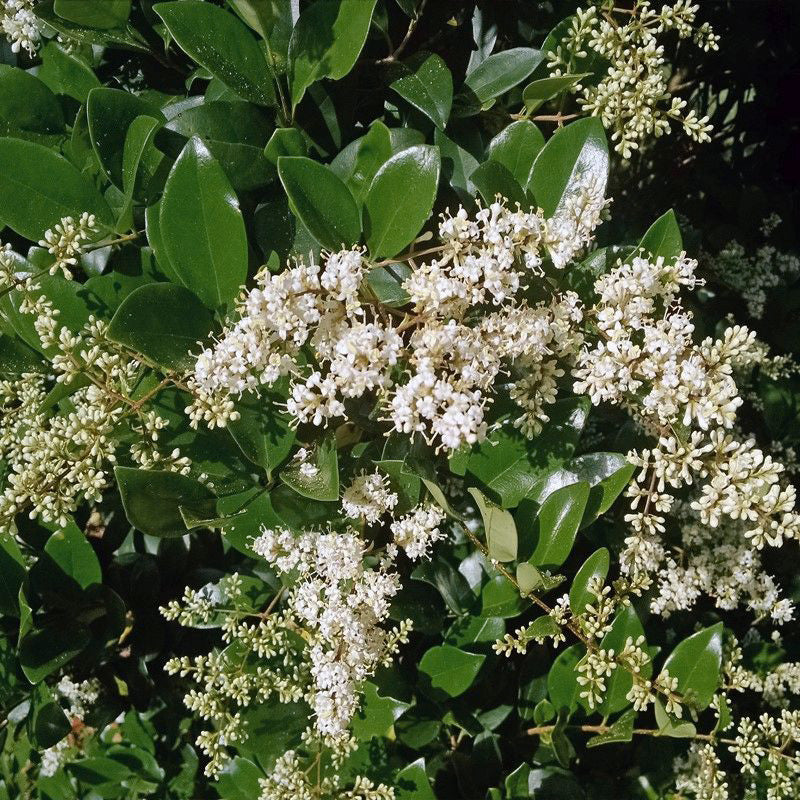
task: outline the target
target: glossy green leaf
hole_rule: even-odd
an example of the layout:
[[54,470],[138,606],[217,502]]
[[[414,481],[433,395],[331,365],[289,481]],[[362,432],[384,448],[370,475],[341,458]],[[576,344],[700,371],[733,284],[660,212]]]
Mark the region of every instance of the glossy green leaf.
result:
[[45,551],[60,569],[84,589],[93,584],[102,582],[102,572],[100,564],[94,550],[84,534],[75,524],[73,523],[53,533],[45,545]]
[[503,507],[510,508],[518,505],[543,474],[555,466],[563,463],[571,456],[587,418],[589,405],[587,398],[568,398],[556,401],[549,409],[550,421],[539,436],[530,442],[512,425],[511,420],[505,420],[499,429],[489,435],[486,442],[476,447],[471,454],[466,469],[500,498]]
[[506,630],[504,620],[500,617],[477,617],[469,615],[456,620],[444,636],[444,643],[461,648],[476,644],[494,642],[504,636]]
[[174,472],[139,469],[117,466],[114,472],[125,512],[129,523],[144,533],[159,537],[185,536],[187,530],[180,508],[185,507],[203,506],[214,499],[213,493],[205,486],[192,478]]
[[489,557],[501,562],[506,562],[515,560],[517,556],[517,532],[513,517],[509,512],[488,501],[480,491],[474,487],[467,490],[476,502],[482,518],[487,542]]
[[4,135],[9,133],[13,135],[16,131],[43,134],[56,134],[64,131],[64,116],[57,98],[43,81],[37,77],[21,69],[0,63],[0,130]]
[[263,771],[254,762],[240,756],[236,756],[225,765],[217,778],[215,789],[222,800],[250,800],[260,794],[260,788],[259,781],[266,777]]
[[512,205],[519,204],[522,209],[530,207],[530,203],[523,189],[508,169],[499,162],[488,160],[476,168],[470,176],[470,180],[487,205],[493,203],[499,195]]
[[559,566],[565,561],[571,552],[589,495],[589,485],[584,481],[562,488],[552,493],[542,505],[536,521],[537,542],[533,553],[530,558],[530,562],[537,566],[546,565]]
[[217,6],[203,2],[188,2],[178,1],[158,3],[152,7],[162,19],[177,43],[188,55],[245,100],[264,105],[274,105],[275,95],[271,72],[263,53],[256,40],[246,26],[233,14]]
[[346,181],[347,185],[357,202],[361,204],[376,173],[392,155],[391,137],[388,128],[378,119],[372,123],[368,132],[360,141],[353,168]]
[[262,187],[275,178],[275,166],[267,160],[264,153],[274,126],[269,114],[264,109],[249,103],[224,101],[220,100],[190,107],[171,119],[166,125],[166,129],[188,139],[194,136],[200,138],[223,169],[236,192],[249,191]]
[[481,592],[481,617],[488,617],[513,618],[524,612],[529,605],[523,599],[520,592],[514,584],[501,574],[497,574],[483,585]]
[[397,773],[393,782],[396,800],[436,800],[426,771],[424,758],[420,758],[406,766]]
[[109,338],[145,356],[147,360],[166,369],[182,371],[190,370],[195,362],[200,343],[206,340],[214,328],[214,320],[211,314],[194,293],[183,287],[164,283],[151,283],[140,287],[129,294],[116,311],[109,325],[108,334]]
[[34,708],[31,723],[32,740],[37,748],[44,749],[51,747],[63,739],[72,729],[70,721],[59,704],[52,700],[39,705]]
[[456,697],[467,691],[474,681],[485,659],[485,655],[470,653],[449,645],[433,646],[423,655],[418,668],[420,675],[427,679],[431,688],[439,691],[449,697]]
[[45,146],[13,138],[0,138],[0,221],[29,240],[38,241],[46,230],[58,223],[62,217],[72,216],[76,219],[85,211],[95,214],[99,223],[111,223],[112,215],[108,205],[89,178],[83,175],[68,161]]
[[536,125],[528,120],[517,120],[506,127],[492,139],[488,147],[487,156],[490,162],[496,162],[506,167],[520,186],[524,188],[529,184],[534,161],[545,144],[544,136]]
[[308,458],[306,463],[313,465],[317,470],[312,474],[306,474],[302,469],[302,464],[297,461],[289,464],[281,473],[281,480],[299,494],[314,500],[325,501],[334,501],[339,499],[339,483],[338,460],[335,442],[331,436],[319,441],[314,451]]
[[423,52],[417,54],[402,65],[402,76],[391,82],[390,87],[409,103],[428,117],[441,130],[446,127],[453,99],[453,83],[450,71],[443,59],[436,54]]
[[133,219],[132,210],[137,187],[137,179],[140,167],[147,151],[151,148],[155,134],[161,125],[160,121],[148,116],[139,116],[133,120],[128,129],[123,150],[122,171],[123,200],[118,219],[118,229],[123,230],[133,227]]
[[120,28],[124,26],[127,21],[131,11],[131,0],[54,0],[54,12],[66,20],[85,27],[103,29]]
[[587,77],[588,73],[579,73],[550,77],[536,80],[527,85],[523,91],[523,101],[528,112],[534,111],[549,100],[555,97],[579,82],[582,78]]
[[46,365],[35,351],[20,338],[15,335],[0,335],[0,374],[17,376],[27,373],[43,372],[47,371]]
[[683,241],[674,210],[669,210],[655,221],[643,236],[636,248],[626,260],[629,264],[635,256],[640,253],[647,257],[655,258],[662,257],[669,263],[679,256],[683,250]]
[[305,139],[300,131],[295,128],[277,128],[272,134],[264,149],[264,154],[268,162],[277,169],[278,159],[283,156],[307,156],[307,147]]
[[479,107],[509,90],[527,78],[545,57],[541,51],[531,48],[519,47],[492,54],[477,66],[467,77],[464,83],[465,92],[470,102],[476,102]]
[[666,736],[672,738],[682,738],[691,739],[695,737],[697,732],[695,725],[691,722],[682,720],[667,713],[663,703],[658,697],[654,700],[656,725],[657,724],[660,736]]
[[663,669],[669,672],[670,676],[678,681],[677,692],[683,696],[686,702],[695,708],[701,710],[707,707],[719,685],[722,654],[722,622],[689,636],[679,643],[665,661]]
[[[607,650],[613,649],[617,653],[621,652],[629,638],[634,642],[646,634],[634,607],[630,605],[619,610],[611,624],[611,629],[604,637],[600,645]],[[626,697],[632,686],[632,677],[628,671],[622,668],[616,668],[606,680],[606,691],[598,710],[605,716],[620,711],[628,706],[629,702]],[[649,680],[652,674],[652,662],[649,662],[642,667],[641,676]]]
[[85,648],[91,638],[88,629],[70,624],[39,629],[34,629],[21,636],[18,651],[19,663],[27,679],[33,684],[40,683],[44,678],[60,669]]
[[316,0],[300,14],[291,36],[289,48],[291,99],[293,108],[299,103],[309,86],[322,78],[341,79],[352,70],[366,39],[376,0]]
[[107,175],[119,188],[123,188],[122,172],[124,151],[128,129],[137,117],[146,116],[162,121],[163,116],[157,106],[136,95],[122,90],[100,87],[89,91],[87,103],[87,118],[92,145],[99,161]]
[[40,55],[42,62],[37,77],[49,87],[53,93],[69,96],[81,103],[85,103],[91,90],[100,86],[100,82],[90,67],[79,55],[69,52],[55,40],[51,40],[42,48]]
[[438,129],[434,133],[434,141],[440,152],[443,183],[451,186],[463,203],[471,203],[476,191],[471,176],[479,166],[478,161],[471,154]]
[[546,217],[551,217],[568,201],[579,178],[588,173],[597,179],[604,188],[607,179],[609,166],[608,146],[602,123],[595,116],[573,122],[555,132],[538,155],[533,165],[528,189],[533,192],[537,205],[542,208]]
[[595,594],[589,589],[598,579],[602,583],[608,574],[610,566],[610,556],[607,548],[603,547],[597,550],[588,557],[575,575],[569,593],[570,607],[574,616],[585,612],[587,604],[594,604],[596,600]]
[[438,149],[427,145],[420,145],[406,149],[395,155],[382,166],[373,179],[365,200],[365,232],[370,254],[375,258],[386,258],[393,257],[412,242],[430,216],[437,188],[441,163]]
[[236,297],[247,276],[247,240],[244,223],[237,199],[223,170],[205,145],[196,137],[189,141],[168,176],[160,206],[160,228],[169,263],[183,284],[197,295],[205,305],[214,309],[226,304]]
[[356,244],[360,240],[361,223],[357,205],[349,189],[328,167],[305,157],[293,156],[278,158],[278,173],[294,212],[313,236],[322,246],[334,251]]
[[547,686],[548,694],[552,703],[557,710],[565,708],[571,712],[577,710],[579,695],[581,690],[577,680],[578,675],[577,666],[583,657],[585,652],[583,645],[575,644],[562,651],[553,662],[547,677]]

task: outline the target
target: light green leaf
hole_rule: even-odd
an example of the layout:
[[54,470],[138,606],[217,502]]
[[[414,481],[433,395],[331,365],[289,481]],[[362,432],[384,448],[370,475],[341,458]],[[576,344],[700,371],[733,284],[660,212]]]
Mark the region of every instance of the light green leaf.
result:
[[517,587],[503,575],[497,574],[483,585],[481,592],[481,617],[489,617],[512,618],[522,613],[527,607]]
[[377,686],[370,682],[365,682],[363,689],[363,699],[362,704],[352,721],[353,732],[357,739],[363,742],[368,742],[371,738],[385,736],[396,722],[412,705],[392,697],[383,696],[379,695]]
[[102,583],[102,572],[100,564],[94,550],[84,534],[73,522],[52,534],[45,545],[45,551],[65,574],[74,579],[79,586],[84,589],[93,584]]
[[436,800],[426,770],[424,758],[419,758],[398,772],[393,782],[396,800]]
[[296,156],[288,157],[278,157],[278,173],[294,212],[313,236],[322,246],[334,251],[356,244],[360,240],[361,223],[357,205],[349,189],[328,167],[309,158]]
[[355,63],[367,37],[376,0],[317,0],[303,10],[292,32],[289,47],[290,80],[292,107],[296,107],[311,84],[323,78],[340,79],[349,73]]
[[626,742],[630,742],[633,737],[633,727],[636,714],[635,709],[630,709],[624,713],[612,724],[607,732],[591,737],[587,742],[587,747],[591,748],[613,743]]
[[421,52],[402,65],[403,75],[391,82],[390,87],[409,103],[428,117],[441,130],[446,127],[453,99],[453,83],[451,73],[443,59],[436,54]]
[[159,225],[169,262],[182,284],[196,293],[203,303],[213,310],[228,303],[236,297],[247,276],[247,241],[244,223],[237,199],[223,170],[202,142],[194,136],[187,144],[168,176],[160,206]]
[[501,562],[506,562],[515,560],[517,556],[517,532],[513,517],[509,512],[488,501],[478,488],[468,488],[469,493],[477,503],[483,521],[487,542],[489,557]]
[[475,194],[476,190],[471,180],[471,176],[479,166],[478,161],[467,151],[456,143],[440,130],[436,129],[434,133],[434,142],[439,149],[442,165],[442,176],[445,183],[451,186],[463,203],[470,203]]
[[246,26],[232,13],[209,3],[176,1],[158,3],[152,8],[162,19],[177,43],[188,55],[245,100],[262,105],[274,105],[275,95],[271,72],[263,53],[256,40]]
[[370,253],[373,258],[391,258],[412,242],[430,216],[436,194],[441,164],[438,148],[426,145],[409,147],[393,156],[382,166],[373,179],[365,200],[365,231]]
[[523,101],[528,112],[533,112],[547,101],[560,94],[586,77],[590,73],[579,73],[550,77],[536,80],[527,85],[523,91]]
[[686,738],[690,739],[695,737],[697,732],[694,724],[687,721],[682,721],[666,712],[664,705],[660,699],[656,698],[654,702],[656,723],[659,729],[659,735],[674,738]]
[[519,47],[492,54],[479,64],[467,77],[464,84],[464,93],[469,103],[477,105],[477,110],[485,105],[491,100],[506,92],[527,78],[542,61],[545,56],[542,52],[533,48]]
[[450,697],[456,697],[467,691],[474,681],[485,659],[485,655],[469,653],[449,645],[442,645],[433,647],[426,651],[419,664],[419,673],[428,679],[430,687],[441,692]]
[[99,224],[112,223],[112,214],[107,204],[90,179],[82,174],[68,161],[45,146],[13,138],[0,138],[0,221],[27,239],[37,242],[47,230],[68,215],[78,219],[83,211],[95,214]]
[[456,620],[444,636],[444,643],[459,647],[466,647],[479,643],[486,643],[493,642],[503,637],[505,633],[505,623],[501,617],[478,617],[467,615]]
[[307,152],[306,140],[297,128],[277,128],[272,134],[264,149],[264,154],[268,162],[277,169],[278,159],[283,156],[306,156]]
[[352,171],[347,179],[347,185],[359,205],[363,203],[364,198],[376,173],[392,155],[391,137],[388,128],[380,121],[373,122],[367,134],[361,139]]

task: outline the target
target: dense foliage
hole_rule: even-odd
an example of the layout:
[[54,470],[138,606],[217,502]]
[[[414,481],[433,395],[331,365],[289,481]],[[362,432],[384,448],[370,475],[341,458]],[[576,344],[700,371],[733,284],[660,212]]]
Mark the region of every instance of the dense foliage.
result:
[[[796,204],[796,119],[785,117],[778,135],[765,120],[797,62],[790,31],[800,17],[778,5],[756,18],[736,4],[488,2],[431,0],[0,0],[0,233],[0,798],[219,798],[223,800],[615,798],[795,798],[800,784],[800,644],[794,635],[800,517],[794,505],[800,408],[796,315],[800,269],[791,222]],[[754,41],[762,62],[754,70],[740,53]]]

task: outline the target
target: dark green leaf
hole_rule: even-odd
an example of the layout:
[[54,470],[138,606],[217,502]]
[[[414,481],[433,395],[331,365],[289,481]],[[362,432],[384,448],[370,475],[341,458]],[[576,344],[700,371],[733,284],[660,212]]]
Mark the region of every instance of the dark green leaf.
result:
[[519,204],[521,208],[528,208],[530,203],[523,189],[508,169],[499,162],[489,160],[478,166],[472,173],[470,180],[480,194],[484,201],[488,205],[494,202],[498,194],[512,205]]
[[587,77],[588,73],[579,73],[550,77],[536,80],[527,85],[523,91],[523,101],[528,112],[533,112],[547,101],[555,97],[579,82],[582,78]]
[[571,712],[576,710],[578,706],[578,700],[581,689],[577,681],[578,674],[576,668],[583,657],[585,652],[583,645],[575,644],[563,651],[558,655],[550,668],[547,679],[547,687],[550,700],[558,711],[565,708]]
[[70,625],[58,625],[39,630],[35,629],[21,636],[18,651],[19,662],[25,675],[32,684],[40,683],[44,678],[61,668],[85,648],[91,638],[87,629]]
[[26,574],[25,563],[19,547],[15,539],[9,533],[2,533],[0,537],[0,614],[12,617],[19,617],[19,593]]
[[293,156],[278,158],[278,172],[293,210],[315,239],[323,246],[333,251],[356,244],[360,240],[361,223],[357,205],[349,189],[328,167],[305,157]]
[[645,257],[657,258],[662,257],[669,263],[679,256],[684,248],[681,234],[674,211],[669,210],[655,221],[643,236],[637,247],[626,260],[628,264],[635,256],[641,253]]
[[419,758],[399,771],[396,775],[393,784],[395,791],[396,800],[436,800],[426,771],[424,758]]
[[[640,636],[644,636],[644,630],[635,609],[630,605],[619,610],[612,623],[611,629],[604,637],[600,645],[607,650],[613,649],[617,653],[621,652],[629,638],[635,643]],[[603,699],[597,709],[605,716],[626,708],[629,703],[626,697],[632,686],[632,675],[626,670],[618,666],[606,680],[607,689]],[[648,680],[652,674],[652,663],[648,662],[642,668],[641,676]],[[643,643],[642,648],[646,649]]]
[[215,788],[222,800],[250,800],[260,795],[260,789],[259,780],[266,778],[263,771],[254,763],[247,759],[237,756],[229,761],[221,771],[216,782]]
[[658,697],[654,701],[656,723],[659,729],[659,735],[674,738],[684,738],[691,739],[695,737],[697,732],[694,724],[690,722],[681,720],[667,713],[663,703]]
[[488,102],[512,88],[527,78],[545,57],[541,51],[531,48],[519,47],[492,54],[479,64],[467,77],[463,86],[470,102],[477,102],[478,107],[485,106]]
[[300,462],[291,463],[288,467],[281,471],[281,480],[299,494],[314,500],[325,501],[334,501],[339,499],[339,484],[338,461],[336,446],[333,437],[327,437],[318,443],[313,453],[308,459],[307,463],[316,467],[316,472],[312,475],[306,474],[302,471]]
[[348,177],[346,183],[357,202],[361,204],[375,175],[380,168],[392,155],[391,139],[388,128],[379,120],[372,123],[367,134],[361,138],[352,171]]
[[528,120],[517,120],[505,128],[490,141],[487,155],[491,162],[496,162],[506,167],[521,187],[527,187],[530,181],[533,164],[537,156],[544,146],[545,142],[544,137],[538,127],[532,122]]
[[437,127],[443,130],[447,124],[453,97],[453,83],[451,73],[443,59],[435,54],[422,52],[417,54],[402,66],[403,74],[389,85],[405,100],[432,120]]
[[606,579],[610,565],[610,557],[608,549],[604,547],[597,550],[587,558],[576,574],[569,592],[570,607],[574,616],[585,612],[587,604],[594,604],[596,600],[595,594],[590,590],[590,586],[599,579],[601,583]]
[[517,616],[525,610],[527,605],[516,586],[504,576],[497,574],[482,587],[481,596],[481,617],[490,617],[511,618]]
[[471,203],[475,193],[475,187],[471,180],[471,176],[479,166],[477,160],[467,151],[452,140],[440,130],[436,129],[434,133],[434,141],[440,152],[441,158],[443,179],[456,192],[462,203]]
[[584,481],[562,488],[552,493],[543,504],[539,512],[536,522],[538,537],[534,551],[530,558],[530,562],[537,566],[545,565],[558,566],[564,562],[571,552],[589,495],[589,485]]
[[73,579],[80,587],[84,589],[93,584],[102,582],[102,572],[100,564],[94,550],[83,532],[72,522],[65,527],[53,533],[45,545],[45,551],[64,573]]
[[42,49],[40,53],[42,63],[37,76],[43,82],[55,93],[69,96],[81,103],[85,103],[89,93],[93,88],[100,86],[100,82],[91,69],[79,56],[66,50],[56,40],[51,40]]
[[44,134],[56,134],[64,131],[64,116],[57,98],[43,81],[37,77],[18,68],[0,64],[0,132],[13,134],[17,131]]
[[266,470],[269,478],[275,468],[281,464],[288,455],[295,440],[295,432],[290,426],[288,416],[276,407],[279,398],[263,393],[258,396],[246,394],[235,404],[240,416],[238,420],[229,421],[227,427],[237,444],[248,459]]
[[365,200],[365,231],[370,253],[374,258],[391,258],[413,241],[430,216],[438,182],[441,163],[438,148],[420,144],[402,151],[386,162],[376,174],[371,184]]
[[376,0],[317,0],[304,9],[296,23],[289,43],[290,82],[292,106],[296,107],[311,84],[323,78],[338,80],[348,74],[354,65],[366,39]]
[[244,223],[237,199],[223,170],[202,142],[194,136],[187,144],[169,174],[160,206],[160,228],[170,264],[184,285],[192,290],[211,309],[228,303],[236,297],[247,276],[247,241]]
[[137,288],[124,299],[111,320],[108,331],[109,338],[143,355],[150,361],[163,368],[181,371],[191,369],[195,362],[198,344],[205,341],[214,328],[213,316],[192,292],[180,286],[163,283],[151,283]]
[[158,3],[152,7],[162,19],[179,46],[194,60],[244,99],[262,105],[274,105],[275,95],[271,72],[260,47],[247,27],[234,15],[212,4],[203,2],[185,2],[178,1]]
[[22,236],[33,241],[38,241],[46,231],[68,215],[78,219],[83,211],[95,214],[99,223],[111,223],[112,215],[108,205],[90,180],[79,172],[71,163],[45,146],[13,138],[0,138],[0,220]]
[[635,709],[630,709],[624,713],[610,726],[609,730],[604,733],[591,737],[587,742],[587,747],[591,748],[613,743],[624,742],[631,742],[633,735],[633,727],[636,714]]
[[33,743],[42,750],[53,746],[66,736],[71,730],[70,721],[59,704],[51,700],[41,705],[37,705],[33,712],[31,729]]
[[277,163],[279,158],[283,156],[306,156],[307,152],[307,147],[305,139],[300,131],[295,128],[278,128],[272,134],[265,148],[264,153],[267,161],[277,169]]
[[707,707],[719,685],[722,654],[722,622],[689,636],[677,645],[664,663],[663,669],[669,672],[670,676],[678,680],[677,690],[692,707],[701,710]]
[[64,19],[82,26],[101,29],[122,28],[127,21],[131,10],[131,0],[54,0],[54,12]]

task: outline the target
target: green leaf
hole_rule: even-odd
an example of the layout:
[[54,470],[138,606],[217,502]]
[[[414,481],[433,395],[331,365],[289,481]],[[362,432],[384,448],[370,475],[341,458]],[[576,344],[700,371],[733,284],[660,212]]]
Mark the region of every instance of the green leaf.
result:
[[40,683],[46,677],[61,668],[85,648],[91,638],[88,629],[70,624],[63,624],[41,629],[34,629],[21,636],[18,651],[18,657],[23,673],[32,684]]
[[[118,218],[118,229],[123,230],[133,227],[133,218],[132,214],[134,198],[137,186],[137,178],[142,161],[147,152],[151,148],[155,134],[161,125],[160,121],[148,116],[139,116],[134,119],[128,129],[124,145],[122,164],[122,172],[123,200]],[[160,153],[158,159],[159,164],[162,157]]]
[[274,127],[271,117],[264,109],[249,103],[237,101],[232,102],[219,100],[189,107],[166,123],[166,129],[180,135],[181,146],[194,135],[200,138],[225,172],[236,192],[250,191],[262,187],[275,178],[275,164],[270,162],[264,154]]
[[92,182],[78,171],[71,163],[45,146],[14,138],[0,138],[0,221],[29,240],[38,241],[46,231],[68,215],[78,219],[83,211],[95,214],[99,223],[112,223],[112,212]]
[[509,125],[493,138],[488,147],[487,156],[490,162],[496,162],[507,168],[520,186],[525,187],[529,184],[534,161],[545,144],[544,136],[536,125],[528,120],[518,120]]
[[12,617],[19,617],[19,592],[26,575],[25,562],[16,540],[9,533],[2,533],[0,537],[0,614]]
[[396,800],[436,800],[426,770],[424,758],[419,758],[399,771],[396,775],[393,782]]
[[260,795],[261,791],[259,781],[266,777],[263,771],[250,760],[237,756],[227,762],[219,774],[214,787],[222,800],[249,800]]
[[707,707],[719,685],[722,656],[722,622],[689,636],[678,644],[664,663],[663,669],[668,671],[671,677],[678,680],[677,690],[692,707],[701,710]]
[[694,723],[681,721],[677,718],[667,713],[663,703],[658,697],[654,702],[656,723],[659,729],[659,735],[674,738],[686,738],[690,739],[695,737],[697,732]]
[[487,206],[495,201],[498,194],[512,205],[519,204],[522,209],[530,207],[530,203],[522,188],[508,169],[499,162],[489,160],[478,166],[471,174],[470,180],[480,194]]
[[478,488],[468,488],[469,493],[475,500],[482,518],[487,541],[489,557],[501,562],[506,562],[515,560],[517,556],[517,532],[513,517],[509,512],[488,501]]
[[390,264],[384,267],[374,267],[367,274],[367,283],[370,289],[382,304],[398,308],[408,303],[410,298],[403,286],[404,281],[411,275],[411,269],[407,264]]
[[528,112],[533,112],[547,101],[560,94],[577,83],[583,78],[587,77],[589,73],[579,73],[554,76],[533,81],[524,88],[522,98]]
[[442,167],[442,175],[445,183],[449,184],[459,197],[463,203],[471,203],[476,191],[470,177],[479,166],[478,161],[467,151],[452,140],[440,130],[436,129],[434,133],[434,141],[440,152]]
[[362,704],[352,721],[353,732],[357,739],[363,742],[367,742],[374,737],[381,737],[387,734],[398,719],[410,708],[412,704],[387,696],[380,696],[376,685],[368,681],[364,684]]
[[596,600],[594,593],[590,591],[590,584],[597,580],[604,581],[610,568],[610,556],[607,548],[602,547],[588,557],[575,575],[569,593],[570,608],[574,616],[585,612],[587,604],[594,604]]
[[469,653],[449,645],[442,645],[429,648],[422,657],[418,667],[419,673],[426,678],[430,687],[449,697],[456,697],[467,691],[474,681],[485,659],[485,655]]
[[312,475],[304,474],[298,462],[292,463],[281,472],[280,476],[282,481],[300,495],[314,500],[325,501],[334,501],[339,499],[339,480],[337,452],[334,437],[329,436],[319,442],[306,463],[314,465],[317,471]]
[[165,369],[183,371],[191,369],[195,363],[198,344],[206,340],[214,328],[213,316],[192,292],[183,287],[165,283],[151,283],[137,288],[125,298],[113,316],[108,329],[109,338],[145,356],[148,360]]
[[13,133],[18,131],[42,134],[56,134],[64,131],[64,116],[57,98],[43,81],[37,77],[16,67],[0,64],[0,129],[4,133]]
[[391,158],[382,166],[373,179],[365,200],[365,231],[370,254],[375,258],[391,258],[412,242],[430,216],[436,194],[441,164],[438,148],[426,145],[420,145],[405,149]]
[[574,186],[579,177],[587,173],[595,174],[604,187],[607,179],[609,163],[608,146],[603,126],[597,117],[589,117],[572,123],[556,131],[538,155],[533,165],[528,189],[533,192],[536,202],[543,210],[546,217],[552,217],[570,198]]
[[53,533],[46,543],[44,550],[61,570],[75,581],[80,587],[84,589],[93,584],[102,583],[102,572],[100,564],[93,548],[82,531],[72,523]]
[[576,668],[583,657],[585,652],[583,645],[575,644],[560,653],[556,658],[549,671],[547,679],[547,688],[550,699],[557,711],[565,708],[572,712],[578,708],[578,700],[581,689],[576,679],[578,675]]
[[591,748],[613,743],[626,742],[630,742],[633,737],[633,728],[636,712],[634,709],[630,709],[624,713],[612,724],[607,732],[591,737],[587,742],[586,746]]
[[194,291],[204,304],[213,309],[228,303],[236,297],[247,276],[247,241],[244,223],[237,199],[223,170],[202,142],[194,136],[187,144],[168,176],[160,206],[160,228],[170,264],[184,285]]
[[31,722],[32,740],[36,747],[43,750],[53,746],[66,736],[72,730],[70,721],[59,704],[51,700],[35,707]]
[[238,446],[249,460],[263,468],[270,478],[274,469],[281,464],[288,455],[295,440],[295,433],[290,424],[290,418],[276,408],[278,397],[262,391],[259,395],[245,394],[236,403],[236,409],[240,415],[239,419],[229,421],[227,427]]
[[[639,637],[644,635],[644,629],[634,608],[629,605],[619,611],[612,622],[611,629],[603,638],[601,645],[606,650],[612,649],[617,653],[621,652],[629,638],[636,642]],[[607,689],[604,697],[597,709],[604,717],[628,707],[629,703],[626,696],[631,689],[633,680],[631,674],[625,669],[618,666],[606,680]],[[648,680],[652,674],[652,662],[648,662],[642,668],[641,676]],[[642,645],[645,650],[646,646]]]
[[309,86],[322,78],[341,79],[351,71],[366,40],[376,0],[316,0],[301,13],[293,30],[289,45],[289,56],[291,99],[293,108],[297,106]]
[[85,103],[91,90],[96,87],[100,86],[100,82],[92,70],[78,55],[69,52],[55,40],[51,40],[44,46],[40,52],[42,64],[36,76],[56,94],[62,94],[73,98],[81,103]]
[[560,566],[570,554],[589,496],[589,485],[584,481],[562,488],[552,493],[543,504],[539,512],[536,522],[538,538],[534,551],[529,560],[533,564],[537,566],[547,565]]
[[545,56],[542,52],[533,48],[519,47],[492,54],[479,64],[467,77],[464,83],[464,89],[469,101],[476,104],[479,108],[485,106],[488,102],[509,90],[527,78],[542,61]]
[[114,472],[127,519],[134,527],[149,535],[160,537],[184,536],[187,530],[180,508],[202,506],[215,498],[212,492],[202,484],[192,478],[173,472],[139,469],[117,466]]
[[272,134],[265,147],[264,153],[267,161],[277,169],[277,163],[279,158],[283,156],[306,156],[307,152],[307,148],[305,139],[300,131],[295,128],[277,128]]
[[163,121],[163,116],[157,106],[130,92],[104,87],[91,89],[88,96],[86,113],[91,142],[98,159],[109,179],[113,181],[117,187],[122,188],[123,157],[128,129],[137,117],[147,116],[159,121]]
[[376,173],[392,155],[391,137],[388,128],[380,121],[373,122],[367,134],[361,138],[352,170],[346,181],[348,187],[359,205],[363,203],[364,198]]
[[451,73],[443,59],[436,54],[419,52],[401,66],[402,75],[390,83],[390,87],[409,103],[428,117],[441,130],[446,127],[453,99],[453,82]]
[[360,216],[356,203],[349,189],[328,167],[305,157],[293,156],[278,158],[278,174],[288,196],[293,211],[313,236],[322,246],[334,251],[354,245],[359,241],[361,229]]
[[526,561],[517,565],[516,572],[516,578],[521,595],[526,596],[543,585],[543,577],[540,571],[534,566]]
[[517,587],[503,575],[497,574],[483,585],[481,592],[481,617],[488,617],[513,618],[522,613],[527,607]]
[[148,242],[155,257],[158,270],[171,282],[177,284],[181,282],[168,257],[160,226],[160,210],[161,206],[160,202],[148,207],[145,212],[145,229]]
[[152,8],[162,19],[177,43],[190,57],[244,99],[260,105],[274,105],[275,95],[271,71],[256,40],[246,26],[234,15],[217,6],[203,2],[186,2],[178,1],[157,3]]
[[131,0],[54,0],[54,12],[67,21],[86,27],[102,29],[121,28],[126,24],[131,11]]
[[48,370],[45,364],[40,358],[37,353],[18,336],[0,335],[0,374],[20,376],[24,373],[39,372],[47,372]]
[[635,250],[630,254],[625,263],[630,263],[634,257],[640,254],[655,259],[662,256],[669,263],[679,256],[684,249],[682,237],[674,211],[669,210],[655,221],[643,236]]
[[565,462],[572,454],[588,415],[589,404],[587,398],[567,398],[558,401],[549,407],[550,421],[539,436],[530,441],[514,428],[510,419],[504,420],[498,430],[492,432],[485,442],[473,449],[466,469],[500,498],[504,508],[517,506],[545,472],[557,465]]
[[467,615],[456,620],[444,636],[444,643],[459,647],[468,647],[476,644],[493,642],[503,637],[505,633],[505,623],[501,617],[478,617]]

